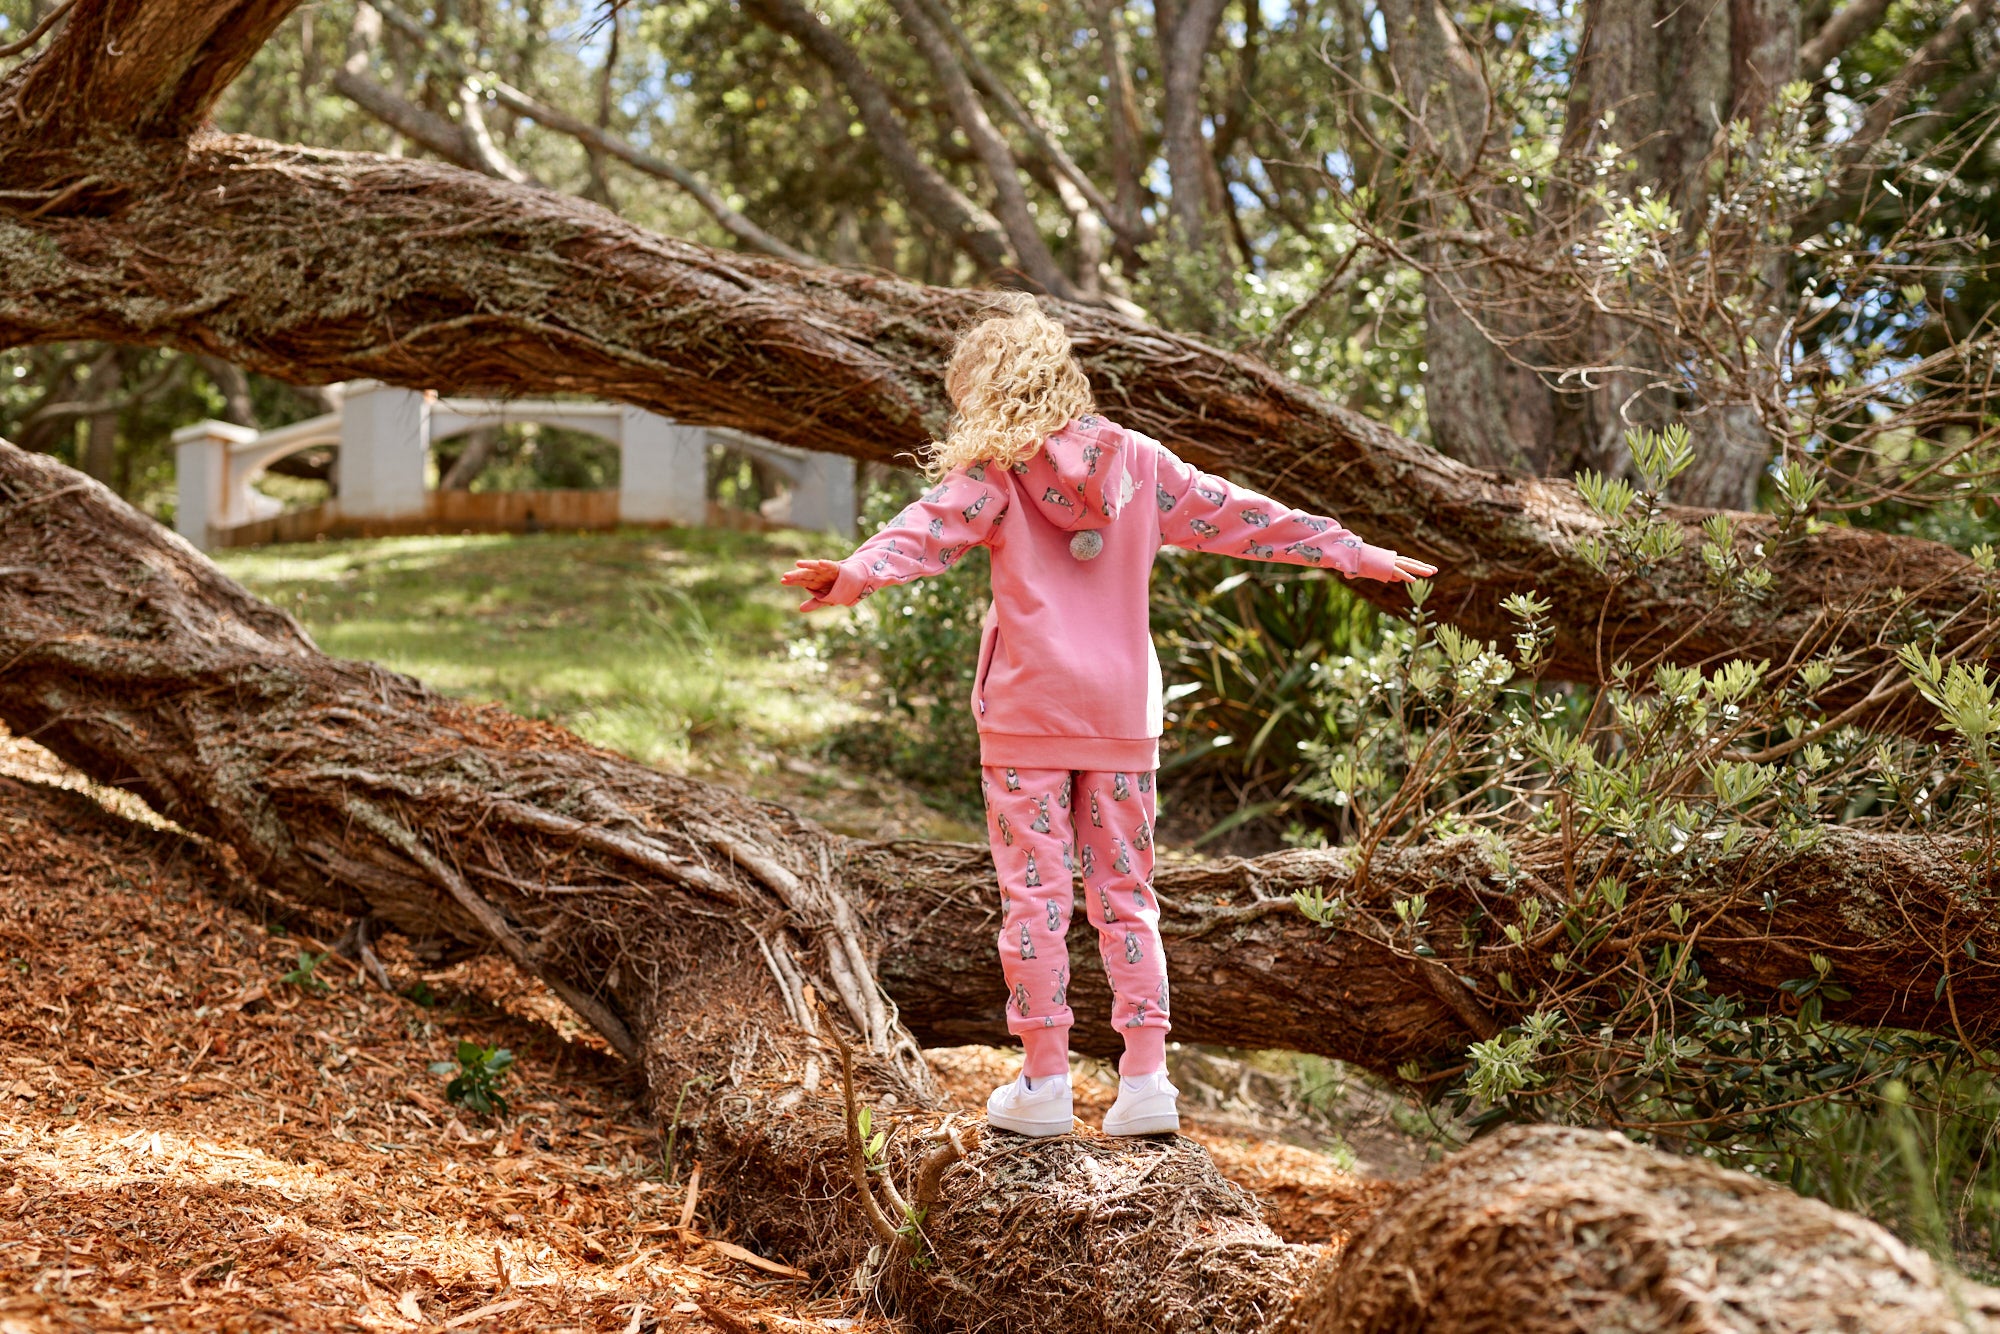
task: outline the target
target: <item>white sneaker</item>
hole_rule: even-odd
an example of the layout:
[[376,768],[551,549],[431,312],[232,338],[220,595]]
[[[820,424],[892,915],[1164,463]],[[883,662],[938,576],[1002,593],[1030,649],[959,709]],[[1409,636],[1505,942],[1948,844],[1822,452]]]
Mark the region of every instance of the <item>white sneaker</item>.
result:
[[1121,1077],[1118,1097],[1105,1116],[1102,1129],[1107,1136],[1129,1136],[1179,1132],[1180,1125],[1177,1109],[1178,1089],[1168,1081],[1165,1070],[1134,1078]]
[[1022,1078],[992,1091],[987,1103],[987,1121],[990,1126],[1026,1136],[1045,1137],[1071,1133],[1074,1121],[1073,1099],[1069,1078],[1066,1074],[1037,1078],[1031,1090]]

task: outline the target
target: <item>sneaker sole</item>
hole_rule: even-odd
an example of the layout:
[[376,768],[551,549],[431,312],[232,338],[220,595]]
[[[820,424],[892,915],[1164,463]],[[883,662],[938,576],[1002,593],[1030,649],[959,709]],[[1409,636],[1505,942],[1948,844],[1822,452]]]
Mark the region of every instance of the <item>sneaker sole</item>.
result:
[[1068,1117],[1058,1121],[1032,1121],[989,1112],[986,1119],[989,1126],[1029,1137],[1051,1137],[1072,1133],[1074,1118]]
[[1108,1136],[1136,1136],[1166,1133],[1179,1133],[1180,1123],[1177,1113],[1135,1118],[1128,1122],[1115,1123],[1107,1119],[1102,1131]]

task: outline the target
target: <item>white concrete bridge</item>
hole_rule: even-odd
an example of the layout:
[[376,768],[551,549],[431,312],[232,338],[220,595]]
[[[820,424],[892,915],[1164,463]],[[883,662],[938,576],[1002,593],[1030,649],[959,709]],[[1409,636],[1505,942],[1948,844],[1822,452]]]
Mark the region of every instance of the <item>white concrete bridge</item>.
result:
[[[545,526],[703,525],[712,519],[706,484],[709,447],[716,442],[752,456],[788,480],[789,492],[777,520],[789,526],[854,535],[856,467],[850,458],[800,449],[725,428],[685,426],[639,408],[605,403],[441,397],[363,380],[335,386],[336,411],[265,433],[213,420],[175,431],[178,487],[177,530],[203,549],[338,531],[392,531],[519,526],[522,515]],[[428,490],[426,475],[432,444],[473,430],[529,422],[582,432],[608,440],[620,450],[620,484],[615,492],[442,493]],[[281,504],[251,485],[268,466],[291,454],[330,444],[339,448],[336,495],[313,512],[280,516]]]

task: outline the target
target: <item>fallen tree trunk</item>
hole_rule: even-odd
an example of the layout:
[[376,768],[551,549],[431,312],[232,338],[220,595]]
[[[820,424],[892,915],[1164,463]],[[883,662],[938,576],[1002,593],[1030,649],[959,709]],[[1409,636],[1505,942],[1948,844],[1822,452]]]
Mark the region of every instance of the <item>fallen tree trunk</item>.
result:
[[[867,460],[906,460],[943,422],[940,370],[953,333],[979,306],[978,294],[715,251],[649,234],[576,199],[431,163],[213,137],[195,143],[55,145],[1,133],[0,346],[83,338],[183,347],[296,381],[366,376],[406,385],[505,392],[585,392]],[[1351,413],[1259,363],[1087,306],[1060,306],[1108,415],[1157,435],[1192,460],[1350,522],[1370,536],[1443,566],[1432,609],[1485,639],[1512,633],[1498,600],[1531,589],[1553,601],[1550,676],[1601,681],[1613,663],[1845,656],[1822,702],[1858,724],[1925,730],[1933,718],[1894,665],[1891,626],[1929,619],[1947,643],[1969,653],[1994,642],[1994,578],[1943,545],[1838,526],[1786,536],[1771,516],[1737,516],[1738,543],[1766,548],[1775,582],[1754,607],[1715,597],[1700,557],[1699,514],[1683,511],[1688,553],[1643,579],[1599,576],[1577,555],[1576,540],[1604,529],[1566,481],[1505,477],[1467,467]],[[1388,607],[1405,605],[1401,589],[1364,583],[1357,590]]]
[[[0,719],[91,776],[136,793],[163,815],[226,848],[247,876],[309,909],[376,919],[426,947],[498,949],[543,981],[641,1069],[660,1116],[676,1113],[693,1149],[728,1186],[727,1206],[748,1237],[830,1277],[864,1269],[899,1293],[919,1322],[946,1328],[973,1314],[1014,1330],[1180,1329],[1178,1313],[1200,1312],[1212,1329],[1254,1330],[1312,1263],[1309,1251],[1282,1243],[1195,1145],[1067,1143],[1029,1154],[983,1145],[966,1166],[919,1134],[940,1128],[929,1071],[871,974],[872,937],[837,875],[841,841],[778,807],[620,760],[556,728],[443,698],[402,675],[322,656],[292,619],[249,595],[178,538],[54,460],[0,447]],[[908,1220],[854,1170],[841,1078],[851,1048],[855,1094],[896,1137],[886,1155],[912,1209],[923,1211],[928,1268],[909,1264],[893,1231]],[[1144,1157],[1148,1188],[1200,1206],[1154,1211],[1143,1194],[1099,1215],[1093,1207],[1111,1194],[1103,1163]],[[1103,1269],[1082,1293],[1057,1276],[1078,1262]],[[1225,1272],[1175,1261],[1211,1251],[1229,1257]]]
[[1316,1314],[1285,1321],[1281,1334],[1374,1334],[1387,1331],[1446,1330],[1468,1334],[1597,1334],[1602,1331],[1857,1331],[1912,1334],[1975,1329],[2000,1323],[2000,1291],[1941,1277],[1930,1259],[1839,1210],[1706,1161],[1651,1153],[1614,1134],[1549,1126],[1503,1130],[1432,1171],[1372,1219],[1350,1245],[1346,1263],[1317,1277],[1301,1307]]
[[[1957,1035],[1977,1048],[2000,1036],[2000,871],[1968,841],[1833,828],[1805,852],[1776,853],[1747,846],[1676,897],[1690,915],[1687,929],[1653,933],[1661,913],[1637,907],[1583,955],[1560,923],[1566,909],[1558,844],[1516,844],[1510,858],[1522,881],[1508,889],[1486,850],[1471,837],[1376,857],[1358,891],[1349,860],[1339,851],[1301,850],[1224,863],[1161,863],[1156,874],[1178,1040],[1256,1049],[1278,1048],[1336,1058],[1392,1078],[1407,1061],[1434,1069],[1461,1061],[1468,1045],[1520,1020],[1561,986],[1550,956],[1563,950],[1599,996],[1637,984],[1649,961],[1635,950],[1695,942],[1694,960],[1714,993],[1740,998],[1752,1013],[1780,1013],[1793,1004],[1782,986],[1815,975],[1811,955],[1822,955],[1847,998],[1823,1004],[1829,1021]],[[899,842],[849,845],[845,879],[865,901],[884,946],[878,972],[904,1023],[925,1045],[1008,1044],[1002,993],[989,948],[998,923],[989,856],[981,847]],[[1102,1057],[1117,1052],[1101,960],[1089,949],[1071,958],[1076,1049]],[[1411,939],[1392,930],[1394,901],[1426,896],[1429,940],[1453,943],[1485,923],[1477,949],[1445,952],[1449,968],[1416,954]],[[1335,900],[1344,921],[1328,928],[1307,920],[1290,897],[1304,891]],[[1522,923],[1527,901],[1539,899],[1541,930],[1513,946],[1500,932],[1504,923]],[[1612,854],[1602,846],[1586,848],[1579,861]],[[1496,980],[1505,971],[1517,985],[1511,995]]]
[[[914,1141],[940,1127],[926,1067],[874,984],[871,956],[889,944],[867,913],[861,864],[897,850],[851,846],[774,806],[623,761],[552,727],[443,698],[393,672],[323,657],[291,618],[250,596],[179,539],[59,463],[0,444],[0,719],[97,779],[136,792],[163,814],[222,845],[248,875],[307,906],[381,920],[419,941],[502,949],[641,1065],[656,1110],[677,1112],[697,1151],[727,1174],[729,1209],[748,1236],[830,1276],[856,1269],[894,1290],[919,1327],[1069,1331],[1261,1330],[1280,1317],[1312,1329],[1402,1279],[1283,1243],[1192,1143],[1068,1137],[1035,1145],[984,1141],[964,1160],[946,1135],[924,1152]],[[873,1193],[834,1073],[853,1051],[858,1097],[900,1134],[886,1152],[890,1178],[910,1181],[907,1215]],[[1595,1167],[1587,1157],[1528,1143],[1512,1171],[1559,1173],[1587,1200]],[[1881,1303],[1935,1300],[1935,1280],[1862,1257]],[[1263,906],[1236,918],[1190,902],[1181,942],[1278,918]],[[1547,1232],[1496,1252],[1525,1266],[1559,1266],[1570,1239]],[[1407,1250],[1445,1276],[1469,1262],[1453,1239],[1411,1235]],[[1619,1274],[1584,1272],[1563,1300],[1610,1302]],[[1706,1227],[1710,1206],[1664,1191],[1647,1208]],[[1824,1238],[1806,1230],[1763,1255],[1770,1276]],[[1550,1298],[1528,1293],[1493,1315],[1539,1319]],[[1871,1224],[1844,1219],[1885,1255],[1895,1244]],[[1744,1216],[1785,1218],[1775,1195]],[[895,1232],[910,1217],[920,1238],[907,1253]],[[1273,874],[1312,874],[1305,862]],[[966,948],[985,954],[984,930]]]

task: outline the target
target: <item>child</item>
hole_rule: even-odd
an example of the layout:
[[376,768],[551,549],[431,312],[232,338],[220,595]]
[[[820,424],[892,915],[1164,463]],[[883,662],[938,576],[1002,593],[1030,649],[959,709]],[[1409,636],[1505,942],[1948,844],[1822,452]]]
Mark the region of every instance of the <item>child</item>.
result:
[[945,386],[956,411],[946,440],[931,450],[932,488],[844,561],[802,560],[781,579],[811,594],[800,610],[853,603],[881,587],[944,571],[975,545],[990,548],[993,598],[984,623],[973,692],[990,842],[1004,902],[999,942],[1008,1024],[1026,1048],[1021,1076],[988,1099],[988,1124],[1032,1137],[1068,1133],[1073,1123],[1069,1081],[1066,930],[1073,910],[1072,878],[1081,876],[1085,905],[1114,991],[1113,1020],[1125,1042],[1119,1094],[1102,1127],[1113,1136],[1178,1131],[1177,1095],[1164,1070],[1170,1006],[1152,874],[1158,740],[1162,730],[1162,679],[1149,634],[1149,576],[1162,544],[1270,561],[1337,569],[1346,575],[1399,583],[1434,574],[1432,566],[1362,542],[1333,521],[1297,512],[1188,466],[1156,441],[1094,415],[1090,390],[1063,329],[1023,294],[1007,294],[998,313],[961,336],[949,363]]

